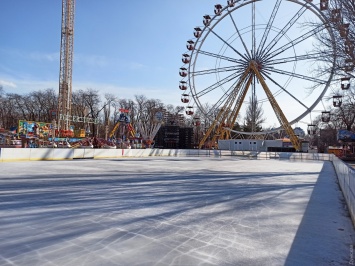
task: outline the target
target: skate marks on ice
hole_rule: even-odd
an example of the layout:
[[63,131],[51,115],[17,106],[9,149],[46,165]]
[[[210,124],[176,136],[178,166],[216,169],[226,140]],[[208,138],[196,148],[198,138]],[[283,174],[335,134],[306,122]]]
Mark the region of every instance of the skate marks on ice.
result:
[[214,265],[295,265],[300,263],[315,262],[339,264],[345,262],[351,240],[352,229],[350,219],[344,215],[333,169],[330,162],[301,163],[284,161],[253,161],[232,159],[186,158],[164,158],[160,159],[136,159],[57,162],[32,162],[5,164],[0,179],[0,241],[0,265],[11,265]]

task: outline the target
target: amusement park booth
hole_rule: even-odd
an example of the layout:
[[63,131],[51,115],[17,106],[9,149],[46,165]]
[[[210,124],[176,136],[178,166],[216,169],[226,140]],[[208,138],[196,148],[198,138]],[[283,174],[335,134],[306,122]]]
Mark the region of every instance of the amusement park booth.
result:
[[281,140],[267,140],[247,139],[232,139],[228,140],[218,140],[218,149],[222,150],[243,151],[254,151],[263,152],[267,151],[268,147],[283,147],[283,141]]
[[[338,130],[337,136],[338,142],[342,145],[341,150],[338,150],[336,155],[342,159],[343,160],[355,161],[355,133],[351,131],[345,130]],[[332,150],[328,148],[328,153],[332,153],[336,154],[335,153],[330,151]]]
[[[247,151],[268,152],[266,151],[275,152],[293,152],[296,150],[292,146],[292,144],[289,139],[266,140],[248,139],[232,139],[228,140],[218,140],[218,149],[222,150],[241,151]],[[309,148],[309,141],[302,141],[302,152],[308,152]]]

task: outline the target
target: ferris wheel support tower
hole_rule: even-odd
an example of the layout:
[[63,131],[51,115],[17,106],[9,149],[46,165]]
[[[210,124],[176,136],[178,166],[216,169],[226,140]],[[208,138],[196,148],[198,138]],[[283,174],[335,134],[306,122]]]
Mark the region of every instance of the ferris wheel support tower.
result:
[[69,130],[69,118],[71,114],[72,79],[73,52],[74,34],[74,22],[75,4],[75,0],[62,0],[62,13],[61,36],[60,61],[59,91],[58,101],[57,120],[58,130]]

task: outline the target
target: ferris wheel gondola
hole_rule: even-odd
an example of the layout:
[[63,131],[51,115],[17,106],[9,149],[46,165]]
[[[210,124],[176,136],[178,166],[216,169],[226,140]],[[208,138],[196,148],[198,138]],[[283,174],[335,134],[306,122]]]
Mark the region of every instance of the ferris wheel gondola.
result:
[[333,106],[336,107],[341,107],[342,103],[342,97],[344,96],[340,95],[335,95],[331,98],[333,98]]
[[[220,138],[230,138],[229,131],[223,131],[224,125],[233,126],[239,114],[250,106],[255,112],[255,106],[260,105],[268,120],[278,125],[259,133],[256,128],[256,121],[252,120],[252,128],[251,132],[243,134],[260,135],[285,129],[287,134],[296,139],[291,126],[301,120],[315,108],[325,95],[332,82],[336,63],[335,53],[336,47],[334,33],[330,23],[339,21],[339,11],[329,9],[328,1],[282,0],[277,0],[270,6],[270,1],[256,0],[243,1],[233,0],[228,0],[226,6],[219,4],[214,5],[214,15],[204,15],[202,20],[203,26],[195,27],[193,34],[195,38],[188,41],[189,59],[180,70],[180,74],[187,89],[186,93],[192,97],[197,108],[205,117],[209,117],[212,122],[205,136],[214,134]],[[317,72],[322,53],[313,49],[317,34],[325,35],[331,40],[333,45],[325,53],[330,56],[330,60],[322,62],[322,73]],[[327,17],[324,10],[329,10],[331,14],[330,21]],[[191,102],[186,109],[187,115],[191,110]],[[353,66],[349,62],[347,70]],[[207,109],[209,103],[211,108]],[[295,142],[296,146],[300,144]]]
[[189,95],[187,94],[182,94],[181,98],[181,102],[185,103],[189,103]]
[[341,89],[344,90],[348,90],[350,87],[350,77],[343,77],[345,78],[341,78]]
[[314,135],[316,134],[316,130],[317,126],[314,124],[309,124],[307,128],[307,133],[310,135]]
[[325,123],[329,123],[331,118],[331,114],[330,111],[322,111],[321,117],[321,121]]
[[186,111],[185,111],[187,115],[192,116],[194,114],[194,110],[193,106],[187,106],[186,109]]

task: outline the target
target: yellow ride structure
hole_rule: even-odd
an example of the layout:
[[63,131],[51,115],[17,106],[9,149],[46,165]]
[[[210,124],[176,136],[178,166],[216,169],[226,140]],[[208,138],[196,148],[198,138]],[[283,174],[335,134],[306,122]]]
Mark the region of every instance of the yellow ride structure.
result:
[[230,131],[226,130],[226,127],[231,127],[235,122],[254,76],[256,76],[257,79],[261,84],[270,102],[279,121],[289,136],[294,148],[299,152],[301,149],[301,142],[294,132],[270,90],[258,69],[258,64],[256,61],[252,60],[231,94],[229,96],[224,105],[221,109],[199,144],[199,148],[201,149],[214,130],[212,138],[212,143],[215,143],[219,139],[230,139]]

